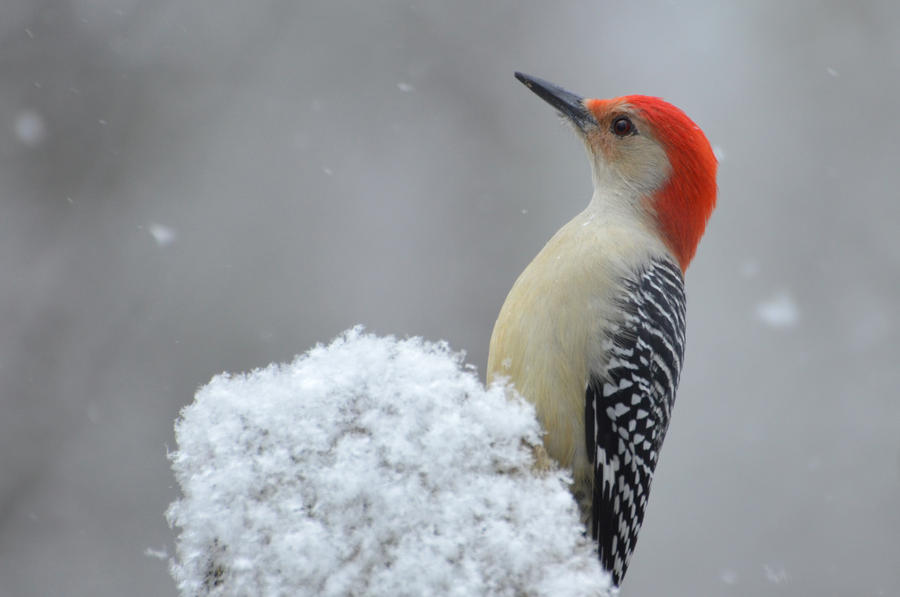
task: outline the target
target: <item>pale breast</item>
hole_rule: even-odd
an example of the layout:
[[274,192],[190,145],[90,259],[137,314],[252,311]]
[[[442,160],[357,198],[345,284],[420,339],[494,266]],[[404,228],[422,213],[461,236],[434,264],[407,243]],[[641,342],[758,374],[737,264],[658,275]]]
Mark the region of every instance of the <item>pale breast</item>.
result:
[[589,208],[559,230],[517,279],[501,309],[492,334],[487,372],[488,383],[506,377],[521,395],[534,404],[539,418],[547,434],[544,441],[548,454],[579,477],[591,474],[584,441],[584,395],[590,371],[602,370],[604,356],[603,338],[610,321],[618,316],[615,297],[624,274],[645,251],[638,255],[633,247],[647,247],[646,235],[640,228],[602,219]]

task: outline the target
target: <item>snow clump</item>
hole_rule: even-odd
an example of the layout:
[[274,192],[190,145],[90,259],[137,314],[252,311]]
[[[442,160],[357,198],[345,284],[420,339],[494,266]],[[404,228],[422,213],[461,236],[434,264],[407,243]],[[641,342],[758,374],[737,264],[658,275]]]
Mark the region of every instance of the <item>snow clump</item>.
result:
[[419,596],[423,595],[574,596],[607,595],[611,586],[582,527],[564,472],[534,470],[533,446],[539,444],[540,430],[531,405],[498,386],[486,390],[462,358],[444,343],[376,337],[356,327],[325,346],[319,345],[289,364],[278,364],[246,374],[217,376],[199,391],[176,423],[177,450],[170,459],[183,495],[166,513],[171,526],[180,528],[171,571],[182,596],[213,595]]

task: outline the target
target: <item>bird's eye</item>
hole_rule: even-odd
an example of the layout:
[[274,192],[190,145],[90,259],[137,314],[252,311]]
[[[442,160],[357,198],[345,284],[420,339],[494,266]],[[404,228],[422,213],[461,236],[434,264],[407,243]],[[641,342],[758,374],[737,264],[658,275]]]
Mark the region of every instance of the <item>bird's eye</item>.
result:
[[612,124],[612,131],[618,136],[623,137],[637,132],[631,120],[627,116],[622,116],[615,119]]

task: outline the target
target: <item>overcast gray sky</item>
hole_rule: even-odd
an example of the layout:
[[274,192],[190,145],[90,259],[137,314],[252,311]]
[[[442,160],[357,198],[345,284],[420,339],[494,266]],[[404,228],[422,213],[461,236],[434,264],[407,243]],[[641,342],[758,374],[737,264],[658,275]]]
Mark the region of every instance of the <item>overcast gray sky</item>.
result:
[[173,549],[163,512],[176,493],[166,457],[176,413],[213,374],[283,361],[359,322],[376,332],[447,340],[483,372],[492,323],[513,280],[555,230],[585,206],[590,196],[589,169],[580,144],[549,108],[512,78],[519,69],[595,98],[637,93],[662,96],[683,108],[705,131],[720,155],[719,204],[688,276],[688,351],[677,405],[624,595],[900,595],[900,203],[900,6],[895,2],[614,3],[594,2],[354,2],[174,0],[5,0],[0,7],[0,492],[0,596],[175,595],[165,564],[143,552]]

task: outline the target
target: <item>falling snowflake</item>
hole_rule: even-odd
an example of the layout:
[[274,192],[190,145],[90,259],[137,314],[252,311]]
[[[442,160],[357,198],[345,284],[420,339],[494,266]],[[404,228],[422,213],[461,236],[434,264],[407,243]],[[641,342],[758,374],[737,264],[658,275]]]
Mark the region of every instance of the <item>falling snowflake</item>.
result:
[[784,328],[793,327],[797,323],[799,316],[797,305],[789,294],[785,292],[781,292],[770,299],[762,302],[757,305],[756,314],[759,320],[773,328]]
[[25,145],[29,147],[37,147],[46,138],[46,126],[44,118],[37,112],[31,109],[27,109],[19,112],[15,118],[14,129],[17,138]]
[[167,226],[159,224],[151,224],[147,227],[149,232],[160,247],[165,247],[170,245],[175,241],[176,235],[175,230]]
[[712,149],[715,157],[719,162],[723,162],[727,155],[725,151],[721,146],[717,145],[713,145]]

